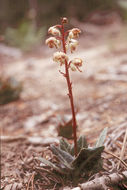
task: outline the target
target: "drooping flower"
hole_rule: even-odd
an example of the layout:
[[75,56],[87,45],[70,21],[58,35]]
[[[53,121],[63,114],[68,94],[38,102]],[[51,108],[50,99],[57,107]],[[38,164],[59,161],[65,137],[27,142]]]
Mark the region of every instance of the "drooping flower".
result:
[[74,59],[70,61],[69,65],[72,71],[76,71],[76,69],[81,72],[83,72],[78,68],[82,66],[82,59],[78,58],[74,58]]
[[48,29],[48,33],[53,35],[54,36],[61,36],[61,33],[59,29],[57,28],[55,27],[57,26],[53,26]]
[[63,52],[55,52],[53,55],[53,61],[57,62],[58,64],[59,62],[61,67],[64,63],[65,65],[65,61],[68,61],[68,56]]
[[58,41],[55,37],[49,37],[46,41],[45,43],[51,48],[57,47],[56,48],[60,47],[61,43],[59,39]]
[[72,63],[76,66],[81,67],[82,65],[82,59],[78,58],[74,58],[72,61]]
[[74,38],[74,39],[79,37],[79,35],[81,32],[81,30],[77,28],[72,28],[74,29],[71,29],[68,36],[70,39]]
[[69,47],[71,51],[72,54],[73,52],[73,50],[74,52],[78,44],[78,41],[74,39],[68,39],[67,42],[66,46],[67,50]]

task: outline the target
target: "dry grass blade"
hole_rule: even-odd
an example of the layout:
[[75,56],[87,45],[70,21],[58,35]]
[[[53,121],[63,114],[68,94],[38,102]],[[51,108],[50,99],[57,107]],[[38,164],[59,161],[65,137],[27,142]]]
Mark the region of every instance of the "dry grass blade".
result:
[[111,155],[119,160],[125,167],[127,170],[127,164],[117,156],[114,154],[106,150],[104,150],[104,152]]
[[27,190],[29,190],[30,188],[30,184],[31,182],[31,187],[32,185],[31,190],[34,190],[34,185],[33,180],[34,182],[34,174],[35,176],[34,172],[31,177],[29,179],[27,186]]
[[[126,147],[127,137],[127,127],[125,133],[125,134],[123,142],[122,149],[120,155],[120,159],[123,160],[124,155]],[[119,169],[121,162],[119,160],[117,169]]]

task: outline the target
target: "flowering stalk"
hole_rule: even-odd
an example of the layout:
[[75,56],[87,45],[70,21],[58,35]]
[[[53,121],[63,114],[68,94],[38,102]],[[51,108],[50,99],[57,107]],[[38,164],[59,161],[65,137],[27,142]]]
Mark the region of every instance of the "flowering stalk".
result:
[[[68,93],[69,97],[71,106],[72,116],[73,126],[72,124],[73,128],[74,141],[74,145],[75,157],[77,154],[77,135],[76,131],[77,125],[75,113],[74,104],[73,98],[72,87],[72,83],[70,81],[69,73],[68,68],[68,64],[66,60],[65,63],[65,73],[66,71],[65,76],[67,82],[69,94]],[[62,19],[62,26],[61,24],[62,28],[61,26],[62,32],[62,38],[63,50],[66,55],[65,38],[64,40],[65,36],[64,27],[64,23]]]
[[[76,71],[77,70],[81,72],[82,71],[78,68],[82,66],[82,61],[80,58],[76,58],[70,61],[68,61],[67,50],[68,49],[70,48],[72,54],[78,44],[77,40],[75,40],[81,32],[78,28],[74,28],[71,30],[65,32],[64,29],[64,24],[67,23],[67,18],[62,18],[61,23],[61,25],[59,25],[53,26],[49,28],[48,32],[54,36],[55,37],[51,37],[46,40],[46,44],[51,48],[55,47],[57,48],[61,47],[60,46],[62,42],[62,47],[63,51],[58,52],[54,53],[53,60],[58,63],[61,65],[59,66],[65,65],[65,73],[64,73],[60,71],[61,74],[66,78],[68,89],[68,94],[70,101],[71,108],[72,114],[72,122],[73,130],[74,144],[74,148],[75,156],[77,156],[77,135],[76,130],[77,126],[75,110],[74,105],[72,89],[72,82],[70,81],[69,70],[70,68],[72,71]],[[67,35],[67,33],[68,34],[68,38]],[[67,40],[66,38],[67,37]]]

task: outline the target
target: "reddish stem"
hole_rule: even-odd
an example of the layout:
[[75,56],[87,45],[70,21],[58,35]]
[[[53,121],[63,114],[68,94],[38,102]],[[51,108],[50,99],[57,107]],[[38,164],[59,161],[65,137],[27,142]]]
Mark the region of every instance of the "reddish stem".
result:
[[[72,86],[72,82],[71,84],[68,68],[68,64],[66,60],[65,62],[65,76],[67,83],[69,94],[68,93],[69,97],[71,106],[72,116],[72,124],[73,128],[74,142],[74,148],[75,156],[77,156],[77,135],[76,131],[77,125],[75,113],[74,103],[73,99]],[[63,21],[61,27],[62,36],[62,40],[63,50],[66,55],[65,39],[64,25]]]

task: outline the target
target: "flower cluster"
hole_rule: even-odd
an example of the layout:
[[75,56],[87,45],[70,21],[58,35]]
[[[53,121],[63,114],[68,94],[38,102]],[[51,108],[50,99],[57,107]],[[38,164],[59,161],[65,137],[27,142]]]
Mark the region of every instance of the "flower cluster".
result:
[[[63,51],[59,50],[61,51],[54,53],[53,57],[53,61],[54,61],[60,64],[60,66],[67,64],[69,69],[70,68],[72,71],[76,71],[77,70],[81,72],[82,71],[78,68],[82,66],[82,60],[80,58],[76,58],[68,62],[69,59],[66,53],[66,51],[70,49],[71,53],[73,53],[75,51],[78,44],[77,38],[78,38],[80,33],[81,33],[80,29],[76,28],[74,28],[65,32],[64,31],[62,27],[62,25],[56,25],[54,26],[53,26],[48,29],[48,33],[52,35],[53,35],[53,37],[49,37],[46,41],[46,43],[49,47],[50,48],[61,48],[61,44],[64,46]],[[66,24],[68,22],[67,18],[63,18],[62,20],[62,24]]]

